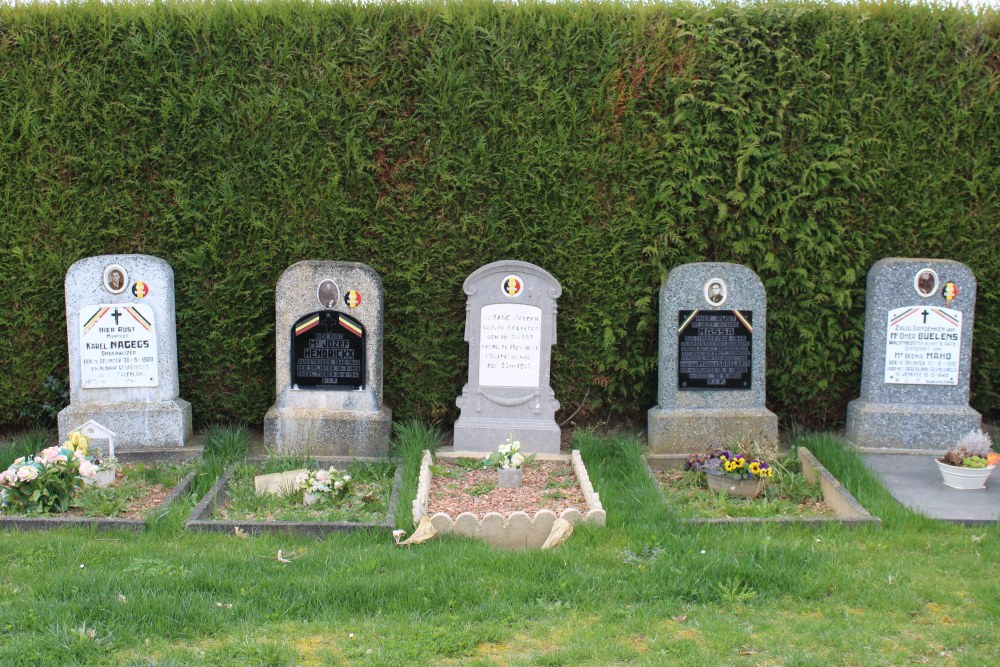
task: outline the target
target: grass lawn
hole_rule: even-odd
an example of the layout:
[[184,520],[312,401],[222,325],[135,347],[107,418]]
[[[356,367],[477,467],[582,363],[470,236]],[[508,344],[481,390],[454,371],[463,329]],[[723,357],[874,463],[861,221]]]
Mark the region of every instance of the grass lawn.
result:
[[[609,516],[607,529],[578,528],[568,543],[554,552],[502,552],[475,541],[446,537],[415,548],[395,548],[385,533],[334,534],[322,539],[286,536],[252,537],[185,532],[181,526],[194,497],[157,520],[143,534],[99,533],[79,529],[0,535],[0,665],[480,665],[990,665],[1000,660],[1000,532],[995,526],[968,528],[925,520],[898,505],[863,467],[857,454],[830,436],[806,436],[798,439],[872,512],[884,518],[883,528],[684,525],[668,508],[638,461],[639,442],[578,432],[576,440]],[[420,452],[435,436],[417,424],[403,424],[395,441],[407,472],[397,521],[404,527],[415,491]],[[237,432],[218,428],[211,433],[194,494],[203,494],[226,464],[246,451]],[[0,448],[0,464],[10,453]]]

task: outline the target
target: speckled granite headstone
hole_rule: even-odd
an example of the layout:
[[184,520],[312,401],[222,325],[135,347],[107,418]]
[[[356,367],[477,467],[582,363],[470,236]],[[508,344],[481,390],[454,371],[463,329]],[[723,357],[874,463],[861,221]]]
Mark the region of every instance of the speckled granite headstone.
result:
[[756,274],[745,266],[728,263],[692,263],[673,268],[660,291],[660,326],[658,392],[658,405],[648,412],[648,444],[652,454],[686,454],[703,451],[712,446],[730,446],[742,437],[773,444],[777,442],[777,417],[765,408],[765,351],[767,308],[764,287]]
[[163,259],[145,255],[107,255],[80,259],[69,268],[65,281],[65,294],[71,402],[58,416],[59,436],[64,440],[71,431],[92,420],[113,431],[117,450],[182,447],[192,436],[191,405],[179,397],[173,270]]
[[529,453],[558,453],[560,446],[560,431],[553,417],[559,406],[550,383],[551,348],[556,342],[557,300],[561,293],[561,285],[553,276],[541,268],[530,263],[506,260],[489,264],[472,273],[464,282],[464,291],[468,295],[465,339],[469,344],[469,376],[461,395],[455,402],[462,411],[454,427],[454,451],[493,452],[510,436],[522,443],[522,451]]
[[383,322],[384,292],[379,274],[363,263],[324,261],[301,261],[288,268],[279,279],[276,291],[276,401],[266,414],[264,424],[265,446],[280,453],[298,453],[318,455],[379,456],[387,453],[391,428],[391,411],[383,402]]
[[941,450],[949,448],[963,435],[981,426],[981,415],[969,406],[972,341],[977,283],[972,271],[965,265],[952,260],[888,258],[875,263],[868,274],[861,396],[848,405],[846,437],[857,446],[864,448],[919,450]]

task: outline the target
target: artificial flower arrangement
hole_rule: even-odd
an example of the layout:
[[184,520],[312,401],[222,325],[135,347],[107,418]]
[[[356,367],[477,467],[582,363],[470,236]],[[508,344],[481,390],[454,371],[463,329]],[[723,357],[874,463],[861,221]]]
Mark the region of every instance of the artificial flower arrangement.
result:
[[60,446],[48,447],[32,457],[19,457],[0,476],[0,507],[8,506],[17,512],[32,513],[62,513],[70,508],[74,491],[87,481],[94,478],[100,465],[93,456],[88,456],[89,440],[79,432],[73,432],[67,441]]
[[297,491],[302,491],[304,504],[314,504],[322,500],[332,500],[341,498],[349,492],[352,477],[348,474],[341,474],[334,466],[327,469],[312,470],[298,474],[293,487]]
[[509,436],[504,443],[500,444],[497,452],[485,456],[483,460],[484,467],[494,467],[503,470],[508,470],[519,469],[525,464],[533,460],[534,455],[526,456],[520,452],[521,447],[521,443]]
[[947,451],[938,461],[947,465],[976,469],[982,469],[994,466],[1000,461],[1000,453],[992,452],[992,441],[988,434],[975,428],[961,438],[954,449]]

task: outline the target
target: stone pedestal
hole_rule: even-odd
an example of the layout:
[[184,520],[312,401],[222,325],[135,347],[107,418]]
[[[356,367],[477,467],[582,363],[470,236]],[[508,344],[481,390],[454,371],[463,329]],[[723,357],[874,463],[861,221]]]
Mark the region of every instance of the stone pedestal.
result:
[[266,414],[264,422],[264,447],[282,454],[307,454],[317,456],[382,456],[388,452],[391,429],[391,411],[383,402],[383,311],[384,295],[380,277],[372,268],[360,263],[320,261],[303,261],[287,269],[279,281],[276,292],[276,401]]
[[521,441],[523,453],[558,453],[560,449],[560,431],[554,417],[559,405],[550,384],[551,347],[556,343],[556,301],[561,293],[561,287],[556,279],[543,269],[529,263],[516,261],[500,261],[481,267],[464,281],[464,291],[468,295],[465,337],[470,349],[468,381],[456,403],[462,412],[454,427],[454,451],[494,452],[509,437]]
[[116,433],[116,445],[121,450],[183,447],[192,437],[192,415],[190,403],[179,397],[173,270],[164,260],[146,255],[106,255],[79,260],[68,269],[65,283],[71,402],[58,416],[59,438],[64,441],[70,432],[92,419]]
[[765,444],[778,445],[777,417],[765,407],[767,306],[764,288],[756,274],[745,266],[726,263],[694,263],[680,266],[671,271],[660,293],[659,404],[648,412],[648,448],[652,455],[685,455],[716,447],[730,447],[740,439],[752,439]]
[[940,451],[951,448],[965,433],[981,428],[981,415],[969,406],[972,341],[977,284],[974,276],[967,266],[951,260],[888,258],[874,264],[867,279],[866,314],[861,396],[847,405],[846,438],[856,446],[867,449]]

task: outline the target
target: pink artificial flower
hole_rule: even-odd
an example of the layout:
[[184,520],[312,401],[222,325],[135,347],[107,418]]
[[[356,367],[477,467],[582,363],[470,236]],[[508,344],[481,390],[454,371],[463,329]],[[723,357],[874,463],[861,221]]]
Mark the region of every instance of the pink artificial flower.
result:
[[17,477],[22,481],[30,481],[36,479],[39,473],[36,467],[29,465],[24,465],[17,470]]
[[60,455],[61,448],[54,446],[42,450],[39,454],[42,463],[49,465],[57,461]]
[[80,460],[79,469],[79,473],[81,477],[88,478],[95,476],[96,472],[96,467],[88,460],[85,458]]

